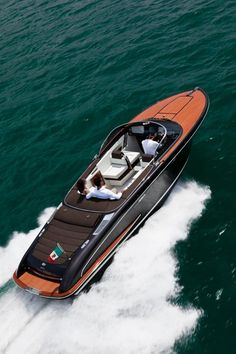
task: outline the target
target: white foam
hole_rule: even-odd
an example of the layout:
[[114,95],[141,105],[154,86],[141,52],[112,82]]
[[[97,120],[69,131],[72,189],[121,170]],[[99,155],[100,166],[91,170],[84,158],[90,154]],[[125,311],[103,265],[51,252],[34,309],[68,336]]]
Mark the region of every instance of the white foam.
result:
[[37,221],[39,226],[35,229],[26,234],[21,232],[14,232],[7,246],[5,247],[0,247],[0,287],[5,283],[11,278],[14,271],[17,267],[23,255],[32,242],[39,232],[45,223],[49,218],[55,209],[56,208],[46,208],[43,212],[39,217]]
[[[83,293],[73,301],[54,302],[41,299],[31,296],[20,290],[11,289],[0,298],[0,312],[1,316],[0,333],[4,335],[4,342],[1,341],[0,348],[7,353],[74,353],[104,353],[146,353],[160,353],[169,351],[173,346],[176,340],[193,329],[200,314],[200,310],[192,308],[184,309],[170,302],[169,298],[175,296],[179,290],[175,273],[177,264],[172,252],[173,248],[177,241],[186,239],[192,222],[201,216],[206,201],[210,196],[209,188],[201,186],[194,182],[187,182],[177,186],[164,206],[148,220],[137,236],[128,241],[119,251],[101,281],[93,286],[89,293]],[[11,243],[4,249],[7,255]],[[22,235],[23,244],[28,235]]]

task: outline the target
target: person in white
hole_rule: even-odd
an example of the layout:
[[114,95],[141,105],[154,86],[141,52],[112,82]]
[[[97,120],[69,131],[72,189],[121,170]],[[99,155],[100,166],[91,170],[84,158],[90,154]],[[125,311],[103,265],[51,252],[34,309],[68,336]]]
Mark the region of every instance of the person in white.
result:
[[86,199],[89,199],[93,197],[101,199],[104,199],[117,200],[121,198],[122,194],[121,192],[117,193],[115,193],[110,190],[104,186],[103,186],[98,189],[98,188],[96,185],[95,187],[91,187],[88,194],[86,194]]
[[107,188],[102,178],[98,175],[93,178],[93,182],[94,186],[90,188],[87,187],[85,179],[82,179],[78,180],[77,185],[78,193],[86,196],[86,199],[95,198],[104,199],[117,200],[121,198],[122,194],[121,192],[117,193],[115,193]]
[[149,135],[148,138],[142,141],[142,146],[145,154],[153,155],[154,156],[156,152],[156,151],[160,144],[152,139],[155,139],[157,135]]

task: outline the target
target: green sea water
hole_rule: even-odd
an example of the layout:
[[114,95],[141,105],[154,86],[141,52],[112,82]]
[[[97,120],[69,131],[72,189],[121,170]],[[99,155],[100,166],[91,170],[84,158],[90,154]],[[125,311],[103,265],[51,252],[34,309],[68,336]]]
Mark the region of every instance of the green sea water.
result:
[[[199,185],[208,186],[212,192],[202,216],[192,225],[188,238],[178,242],[172,251],[178,264],[176,272],[177,282],[181,289],[174,301],[184,308],[193,307],[201,312],[196,325],[188,335],[176,338],[171,348],[162,352],[193,353],[236,353],[236,290],[235,183],[236,161],[235,78],[236,2],[232,0],[222,1],[185,0],[181,1],[94,1],[54,0],[0,1],[0,141],[1,157],[0,162],[1,180],[0,257],[7,249],[8,242],[14,237],[14,230],[26,234],[37,227],[37,218],[46,208],[58,205],[70,187],[95,155],[108,132],[117,125],[124,123],[155,102],[170,95],[199,86],[208,93],[211,104],[207,117],[194,139],[191,156],[182,178],[182,183],[194,181]],[[140,348],[140,353],[159,353],[158,340],[155,347]],[[79,353],[104,353],[99,345],[93,351],[89,351],[84,344]],[[14,286],[8,283],[0,290],[5,299]],[[11,311],[11,304],[22,301],[20,296],[9,301],[7,311]],[[41,347],[34,352],[59,352],[50,347],[43,351]],[[127,343],[127,353],[138,353],[131,345]],[[172,323],[166,322],[166,331],[171,330]],[[112,347],[112,332],[109,352],[116,352]],[[9,254],[9,263],[15,254]],[[31,332],[38,329],[32,324]],[[158,328],[158,323],[149,329]],[[66,306],[60,303],[55,306]]]

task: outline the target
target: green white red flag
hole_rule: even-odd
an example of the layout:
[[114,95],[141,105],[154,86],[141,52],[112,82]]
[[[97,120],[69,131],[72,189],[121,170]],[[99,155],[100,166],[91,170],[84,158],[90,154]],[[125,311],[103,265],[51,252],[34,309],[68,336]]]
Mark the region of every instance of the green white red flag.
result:
[[48,257],[48,262],[50,263],[54,263],[56,259],[57,259],[64,253],[64,249],[62,247],[58,242],[56,246],[54,249],[50,254]]

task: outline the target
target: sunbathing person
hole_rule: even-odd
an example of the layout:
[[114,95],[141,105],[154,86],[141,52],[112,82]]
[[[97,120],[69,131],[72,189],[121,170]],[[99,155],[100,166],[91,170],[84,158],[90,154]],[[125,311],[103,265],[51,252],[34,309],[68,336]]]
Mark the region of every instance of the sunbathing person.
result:
[[77,193],[83,195],[87,195],[88,192],[89,194],[89,189],[86,185],[86,180],[83,178],[82,178],[78,180],[76,184],[77,189],[78,189]]
[[122,195],[121,191],[120,193],[115,193],[109,189],[107,187],[104,183],[103,178],[102,180],[101,176],[95,176],[93,180],[94,187],[91,187],[88,194],[86,194],[86,199],[89,199],[93,197],[101,199],[104,199],[117,200],[121,198]]
[[95,198],[102,199],[117,200],[121,198],[122,194],[121,192],[117,193],[115,193],[106,187],[103,180],[101,176],[98,175],[93,178],[93,182],[94,186],[90,188],[86,188],[85,180],[79,180],[77,183],[77,187],[80,194],[85,195],[86,195],[86,199]]

